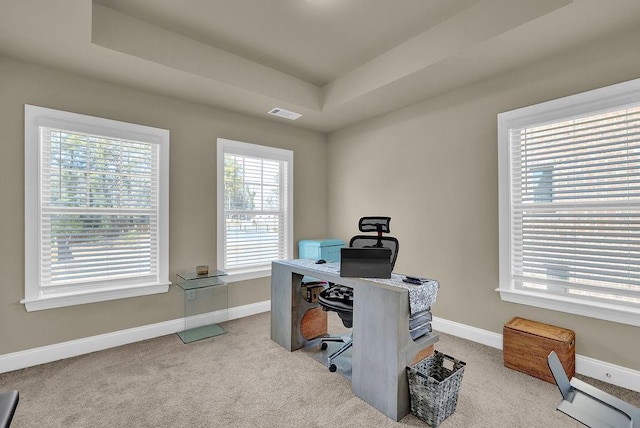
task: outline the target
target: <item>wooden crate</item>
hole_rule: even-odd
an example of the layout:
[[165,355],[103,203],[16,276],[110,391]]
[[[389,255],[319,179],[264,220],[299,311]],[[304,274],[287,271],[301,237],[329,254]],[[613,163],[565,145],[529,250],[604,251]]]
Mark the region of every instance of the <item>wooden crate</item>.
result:
[[516,317],[504,325],[503,332],[503,351],[504,365],[509,368],[517,370],[546,381],[555,384],[554,380],[547,363],[547,357],[551,351],[555,351],[558,356],[569,379],[575,375],[575,333],[571,330],[522,318]]

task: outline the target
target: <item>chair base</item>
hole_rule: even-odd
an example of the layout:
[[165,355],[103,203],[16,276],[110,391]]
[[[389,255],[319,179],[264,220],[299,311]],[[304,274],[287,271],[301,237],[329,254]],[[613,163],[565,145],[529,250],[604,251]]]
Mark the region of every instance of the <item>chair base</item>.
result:
[[16,409],[18,404],[19,398],[19,393],[15,390],[10,391],[6,392],[0,394],[0,428],[5,428],[10,426]]
[[558,404],[557,409],[583,424],[591,428],[640,428],[640,409],[574,377],[569,380],[556,353],[552,350],[547,358],[549,367],[555,381],[563,397],[562,401]]
[[320,339],[320,349],[326,350],[328,345],[327,344],[328,342],[337,343],[344,343],[338,349],[331,353],[327,359],[327,366],[331,372],[335,372],[337,370],[337,366],[334,364],[334,360],[345,352],[353,346],[353,341],[352,336],[332,336],[328,337],[324,337]]

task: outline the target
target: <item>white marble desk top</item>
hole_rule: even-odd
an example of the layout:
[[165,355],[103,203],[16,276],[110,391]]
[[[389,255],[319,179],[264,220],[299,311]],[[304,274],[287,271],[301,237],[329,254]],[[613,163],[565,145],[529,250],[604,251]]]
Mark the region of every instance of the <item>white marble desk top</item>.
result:
[[[414,314],[428,310],[436,301],[439,284],[438,280],[428,280],[420,285],[413,284],[402,281],[407,275],[392,273],[390,279],[372,278],[361,278],[364,280],[406,289],[409,291],[409,299],[411,314]],[[336,262],[330,262],[322,264],[316,264],[316,261],[312,259],[293,259],[286,262],[303,267],[307,269],[339,275],[340,271],[340,263]]]

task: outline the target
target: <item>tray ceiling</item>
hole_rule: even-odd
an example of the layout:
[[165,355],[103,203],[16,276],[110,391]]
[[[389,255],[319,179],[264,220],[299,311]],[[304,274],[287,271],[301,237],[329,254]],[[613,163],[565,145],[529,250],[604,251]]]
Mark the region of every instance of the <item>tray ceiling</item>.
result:
[[[640,3],[636,0],[403,0],[94,0],[0,0],[0,54],[38,63],[211,106],[323,132],[330,132],[558,53],[621,30],[640,25]],[[276,106],[304,115],[294,122],[266,114]]]

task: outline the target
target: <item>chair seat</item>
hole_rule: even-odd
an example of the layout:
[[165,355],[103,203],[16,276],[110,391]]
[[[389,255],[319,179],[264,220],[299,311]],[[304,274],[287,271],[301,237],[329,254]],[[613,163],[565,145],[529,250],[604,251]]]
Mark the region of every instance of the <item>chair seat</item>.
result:
[[352,304],[346,303],[342,301],[326,299],[322,298],[322,296],[319,296],[318,301],[321,305],[329,310],[340,312],[352,312],[353,308]]
[[336,312],[341,319],[346,328],[352,328],[353,318],[353,291],[351,288],[339,285],[334,285],[324,290],[318,295],[318,302],[324,310]]
[[326,300],[330,301],[334,301],[353,302],[353,290],[352,288],[340,285],[331,285],[330,287],[324,290],[320,293],[320,297]]

